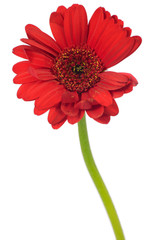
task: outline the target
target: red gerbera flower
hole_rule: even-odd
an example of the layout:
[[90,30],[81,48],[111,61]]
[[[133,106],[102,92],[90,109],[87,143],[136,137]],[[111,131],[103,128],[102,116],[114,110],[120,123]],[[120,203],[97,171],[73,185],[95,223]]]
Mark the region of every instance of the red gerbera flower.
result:
[[49,110],[48,120],[54,129],[57,129],[63,125],[66,120],[71,124],[79,122],[86,111],[88,116],[101,123],[108,124],[110,117],[118,114],[118,107],[114,99],[121,96],[125,93],[132,91],[133,87],[137,85],[137,81],[130,73],[118,73],[105,70],[115,65],[133,53],[138,48],[141,43],[141,38],[138,36],[131,37],[131,29],[127,27],[123,28],[123,22],[115,16],[111,16],[110,13],[101,7],[95,11],[88,24],[86,11],[82,5],[75,4],[67,9],[63,6],[58,7],[57,11],[52,13],[50,19],[50,25],[54,39],[43,32],[35,26],[30,24],[26,26],[26,31],[28,38],[20,40],[29,45],[21,45],[13,49],[14,54],[27,60],[18,63],[13,66],[13,71],[17,74],[14,79],[14,83],[18,84],[22,84],[17,93],[18,98],[21,98],[26,101],[30,101],[35,100],[34,114],[40,115]]

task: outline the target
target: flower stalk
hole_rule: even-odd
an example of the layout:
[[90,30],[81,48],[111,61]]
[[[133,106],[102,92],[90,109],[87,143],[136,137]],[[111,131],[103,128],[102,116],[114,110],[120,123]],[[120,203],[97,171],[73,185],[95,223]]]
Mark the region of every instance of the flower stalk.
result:
[[89,142],[87,130],[85,114],[84,117],[78,122],[78,126],[79,136],[81,148],[85,163],[92,179],[98,191],[108,215],[113,228],[114,233],[117,240],[125,240],[125,239],[121,225],[116,211],[111,198],[107,189],[99,172],[94,161]]

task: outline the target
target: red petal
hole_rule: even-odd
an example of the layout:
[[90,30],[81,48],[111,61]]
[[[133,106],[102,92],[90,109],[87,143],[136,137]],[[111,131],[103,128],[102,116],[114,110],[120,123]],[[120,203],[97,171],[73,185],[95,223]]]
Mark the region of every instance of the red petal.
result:
[[117,24],[122,28],[124,24],[122,20],[118,19],[119,18],[115,15],[112,16],[112,17],[114,20],[116,24]]
[[88,26],[87,15],[85,9],[82,5],[78,5],[75,10],[75,11],[72,21],[73,27],[72,25],[73,29],[73,41],[75,44],[76,45],[82,44],[86,43],[87,39],[88,30]]
[[21,46],[18,46],[12,49],[14,50],[12,50],[13,54],[14,54],[18,56],[23,58],[28,59],[27,55],[25,51],[27,49],[32,50],[30,49],[34,49],[32,47],[24,45],[19,45]]
[[58,44],[63,48],[67,46],[64,33],[64,26],[63,28],[64,22],[63,15],[61,13],[57,12],[53,12],[50,17],[50,27],[53,35]]
[[22,84],[17,93],[17,97],[19,98],[23,98],[25,101],[29,101],[34,100],[38,98],[42,95],[43,95],[47,92],[49,92],[53,89],[55,89],[56,92],[57,86],[58,85],[52,82],[38,82],[40,81],[36,82]]
[[19,74],[14,77],[13,81],[15,84],[19,84],[30,83],[37,81],[37,78],[34,77],[27,72],[23,72]]
[[72,22],[73,14],[74,14],[76,6],[74,5],[73,4],[70,8],[69,7],[65,13],[64,18],[64,30],[65,36],[67,43],[68,46],[72,46],[73,44],[73,37]]
[[113,102],[112,105],[108,106],[109,107],[104,107],[104,114],[108,115],[109,116],[114,116],[118,114],[119,110],[117,105],[114,99],[113,98]]
[[92,105],[98,105],[98,102],[91,97],[88,92],[85,92],[81,94],[81,98],[82,102],[83,100],[88,102]]
[[[95,49],[98,54],[102,60],[106,58],[106,57],[109,53],[117,44],[118,43],[127,37],[127,31],[123,30],[122,29],[122,28],[115,24],[114,23],[113,19],[110,19],[107,24],[107,21],[106,23],[105,30],[101,35],[101,36],[97,42]],[[123,41],[124,43],[124,40]]]
[[50,109],[48,116],[48,121],[50,124],[55,125],[60,123],[65,120],[66,120],[66,116],[65,115],[61,110],[59,107],[54,107]]
[[38,108],[34,107],[34,114],[39,116],[40,115],[41,115],[48,111],[47,109],[43,110],[39,110]]
[[62,6],[60,6],[58,7],[56,12],[58,13],[62,13],[61,14],[64,18],[65,11],[67,10],[66,7]]
[[74,109],[74,104],[68,103],[66,104],[62,103],[61,105],[61,109],[63,113],[69,116],[76,116],[79,112],[79,110],[75,108]]
[[54,106],[60,102],[61,102],[63,92],[66,91],[62,85],[57,85],[57,88],[53,88],[52,90],[48,91],[40,96],[40,98],[35,101],[35,106],[40,109],[44,109],[53,107]]
[[113,98],[118,98],[122,96],[123,96],[124,92],[124,90],[122,89],[118,89],[120,90],[115,90],[111,91],[111,96],[112,94]]
[[45,68],[39,69],[31,68],[30,66],[29,70],[30,74],[38,79],[42,80],[43,81],[52,80],[56,79],[56,77],[51,70],[52,69]]
[[135,42],[134,41],[134,45],[132,49],[129,54],[128,56],[127,54],[127,57],[133,53],[135,50],[136,52],[136,50],[140,45],[142,42],[142,38],[138,36],[134,36],[131,38],[133,38]]
[[92,118],[98,118],[102,116],[104,112],[104,107],[100,105],[92,107],[92,109],[88,110],[87,111],[88,116]]
[[27,49],[29,50],[25,50],[27,56],[30,62],[34,65],[41,67],[52,68],[53,66],[53,58],[50,58],[50,57],[43,54],[39,52],[31,50]]
[[133,86],[136,86],[138,83],[137,79],[131,74],[129,73],[120,73],[122,74],[128,78],[129,82],[131,82]]
[[132,32],[132,31],[129,27],[125,27],[124,29],[127,33],[127,37],[131,37],[130,36]]
[[98,86],[91,88],[89,91],[89,95],[94,99],[100,104],[104,106],[108,106],[112,104],[113,99],[110,93],[109,92],[109,91],[102,89],[99,87]]
[[40,29],[33,25],[29,24],[28,24],[25,29],[27,34],[28,38],[36,41],[37,42],[49,47],[50,48],[54,49],[54,51],[60,52],[61,49],[59,47],[55,41],[48,35],[40,30]]
[[75,103],[75,108],[86,110],[86,109],[90,109],[92,106],[92,105],[89,101],[85,100],[81,100],[81,101],[76,104]]
[[[114,21],[111,17],[105,19],[104,20],[101,24],[97,30],[97,36],[92,40],[91,44],[89,44],[90,46],[94,48],[96,52],[100,57],[101,59],[101,56],[99,52],[99,48],[105,50],[104,46],[107,44],[107,38],[111,39],[108,37],[111,36],[112,36],[113,32],[117,31],[118,27],[119,26],[115,26]],[[103,45],[103,49],[102,47]]]
[[100,117],[93,120],[95,120],[100,123],[104,124],[108,124],[110,120],[110,116],[108,116],[104,114]]
[[49,48],[36,42],[36,41],[29,39],[22,38],[21,41],[32,46],[40,49],[44,51],[53,55],[53,56],[57,56],[59,54],[57,52],[52,49]]
[[129,38],[125,37],[127,38],[123,38],[115,45],[111,46],[108,52],[102,59],[103,63],[105,64],[105,68],[108,68],[115,65],[127,56],[133,47],[134,45],[134,40],[133,38]]
[[85,9],[82,5],[74,4],[71,7],[66,10],[64,17],[64,30],[66,39],[68,46],[75,45],[77,45],[85,43],[87,39],[88,26],[87,25],[87,15]]
[[125,86],[124,93],[128,93],[132,91],[133,89],[133,85],[129,84],[126,88]]
[[62,96],[62,102],[65,103],[73,103],[78,101],[79,100],[79,96],[78,96],[77,92],[75,92],[65,91]]
[[66,121],[66,119],[62,120],[60,123],[54,124],[52,124],[52,128],[55,129],[59,129]]
[[101,80],[97,83],[97,87],[98,86],[107,90],[115,90],[119,89],[123,87],[129,83],[129,79],[126,75],[119,73],[108,71],[106,72],[100,73],[99,76]]
[[33,90],[31,89],[35,89],[38,84],[36,83],[38,82],[33,82],[35,83],[30,83],[22,84],[19,88],[17,92],[17,97],[20,99],[21,98],[26,101],[31,101],[36,99],[36,97],[37,99],[39,95],[37,96],[37,94],[32,95],[32,94],[29,93]]
[[94,47],[96,43],[99,38],[101,30],[102,24],[104,22],[105,16],[105,9],[101,7],[99,7],[94,13],[91,18],[89,22],[89,28],[88,41],[87,41],[90,46],[93,47]]
[[14,73],[18,74],[21,73],[26,72],[31,65],[32,64],[28,61],[21,61],[23,62],[19,62],[14,65],[12,69]]
[[91,98],[88,92],[85,92],[81,94],[81,99],[83,100],[87,100]]
[[108,19],[111,18],[111,14],[107,11],[104,9],[105,10],[104,19]]
[[111,91],[111,93],[113,97],[114,98],[118,98],[122,96],[123,96],[124,93],[128,93],[132,91],[133,90],[133,86],[131,83],[129,84],[123,88],[118,90]]
[[128,84],[121,88],[116,90],[110,91],[113,97],[113,98],[117,98],[123,96],[124,93],[128,93],[132,91],[133,90],[133,86],[136,86],[138,83],[135,77],[132,75],[128,73],[120,73],[123,75],[128,78]]
[[78,116],[69,116],[67,117],[68,121],[70,124],[74,124],[78,122],[83,118],[84,114],[84,112],[86,111],[83,110],[79,111],[80,112],[76,115]]
[[[126,38],[126,40],[119,43],[103,60],[104,63],[106,68],[112,67],[113,66],[120,62],[127,57],[132,53],[133,53],[133,49],[136,50],[140,44],[140,42],[138,46],[137,47],[137,43],[134,38],[135,37],[129,37],[131,38]],[[136,48],[135,46],[136,44]]]

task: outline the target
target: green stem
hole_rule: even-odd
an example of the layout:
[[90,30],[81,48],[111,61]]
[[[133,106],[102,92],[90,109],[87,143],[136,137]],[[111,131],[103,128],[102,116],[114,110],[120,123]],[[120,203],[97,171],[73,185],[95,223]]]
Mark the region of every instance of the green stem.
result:
[[111,223],[117,240],[125,240],[125,239],[121,225],[119,219],[112,201],[108,191],[97,168],[93,158],[92,153],[90,147],[87,130],[85,115],[78,124],[79,136],[81,148],[85,163],[92,179],[98,191],[104,205],[109,217]]

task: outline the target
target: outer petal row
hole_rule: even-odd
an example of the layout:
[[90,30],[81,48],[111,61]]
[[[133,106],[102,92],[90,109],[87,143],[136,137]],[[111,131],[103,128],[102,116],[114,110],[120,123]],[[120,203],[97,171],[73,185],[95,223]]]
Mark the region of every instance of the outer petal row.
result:
[[101,88],[106,91],[109,91],[113,98],[121,97],[124,93],[127,93],[133,90],[133,87],[137,85],[138,83],[135,77],[132,75],[128,73],[119,73],[108,71],[106,72],[100,73],[99,76],[101,78],[100,82],[97,83],[97,87],[100,88]]
[[56,53],[56,52],[59,53],[61,49],[59,47],[56,42],[55,42],[53,38],[52,38],[48,35],[40,30],[40,29],[35,26],[31,24],[28,24],[25,29],[28,37],[29,39],[34,41],[34,42],[38,43],[47,48],[48,48],[48,50],[50,49]]
[[60,46],[63,48],[67,46],[77,45],[86,43],[87,39],[88,29],[87,15],[85,9],[82,5],[75,4],[70,7],[71,8],[65,9],[63,6],[57,9],[57,12],[53,12],[50,17],[50,26],[54,37]]
[[138,48],[141,43],[142,39],[138,36],[136,36],[130,37],[131,32],[131,28],[123,28],[123,22],[116,17],[118,16],[111,16],[107,11],[106,13],[105,9],[100,7],[94,13],[89,23],[89,29],[88,40],[87,42],[90,47],[94,49],[103,62],[106,69],[115,65],[130,55]]
[[[37,68],[37,66],[40,67],[52,68],[54,63],[54,58],[48,54],[40,51],[33,47],[25,45],[22,45],[18,46],[13,49],[13,53],[18,56],[26,59],[29,60],[30,63],[22,62],[24,63],[19,64],[19,69],[22,67],[26,66],[26,67],[30,65],[32,66],[32,65]],[[24,66],[20,66],[21,64]]]

